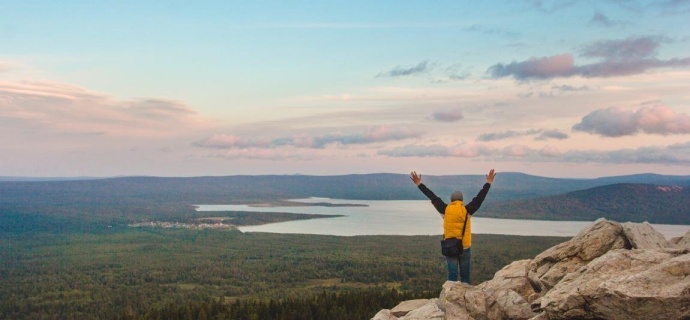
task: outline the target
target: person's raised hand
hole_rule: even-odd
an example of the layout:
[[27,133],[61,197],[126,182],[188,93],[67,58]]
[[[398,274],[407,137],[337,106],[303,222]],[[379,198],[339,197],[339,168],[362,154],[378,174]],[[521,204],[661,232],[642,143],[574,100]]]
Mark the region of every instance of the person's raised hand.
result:
[[495,169],[491,169],[489,173],[486,175],[486,179],[487,183],[492,184],[496,175],[496,174],[494,170]]
[[410,173],[410,178],[418,187],[422,182],[422,176],[420,173],[419,175],[415,172],[417,171],[414,171]]

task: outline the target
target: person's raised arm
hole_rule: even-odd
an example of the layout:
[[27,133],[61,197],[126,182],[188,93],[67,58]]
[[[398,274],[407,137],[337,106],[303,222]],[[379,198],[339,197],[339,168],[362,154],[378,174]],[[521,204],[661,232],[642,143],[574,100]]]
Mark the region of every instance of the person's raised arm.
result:
[[448,204],[444,203],[441,198],[436,195],[422,183],[422,175],[415,172],[417,171],[410,172],[410,178],[418,187],[423,194],[429,198],[436,209],[440,214],[445,214],[445,210]]
[[475,213],[479,209],[483,202],[491,186],[494,181],[496,174],[493,168],[489,172],[486,176],[485,174],[486,182],[483,187],[479,192],[476,197],[473,198],[471,202],[466,205],[467,212],[471,215]]

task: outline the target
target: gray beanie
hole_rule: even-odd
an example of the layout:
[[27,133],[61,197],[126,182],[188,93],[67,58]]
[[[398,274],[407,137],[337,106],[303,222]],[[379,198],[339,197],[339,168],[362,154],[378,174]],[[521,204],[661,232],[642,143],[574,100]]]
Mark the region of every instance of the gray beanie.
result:
[[454,191],[451,195],[451,202],[458,200],[462,201],[463,200],[463,196],[462,192],[458,191]]

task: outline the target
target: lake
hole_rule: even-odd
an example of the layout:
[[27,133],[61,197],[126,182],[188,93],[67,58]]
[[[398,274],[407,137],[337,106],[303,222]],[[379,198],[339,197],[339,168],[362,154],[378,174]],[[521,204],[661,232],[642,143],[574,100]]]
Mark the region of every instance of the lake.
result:
[[[442,235],[442,219],[428,200],[352,200],[317,198],[306,199],[294,199],[290,201],[305,203],[323,203],[367,205],[354,207],[294,206],[259,207],[244,205],[197,205],[197,211],[234,211],[279,212],[314,214],[345,215],[342,217],[289,221],[256,226],[239,227],[242,232],[258,232],[347,236],[366,235]],[[549,221],[485,218],[481,217],[481,208],[472,218],[472,229],[474,234],[496,234],[534,236],[574,236],[593,221]],[[672,225],[652,224],[653,227],[667,238],[682,236],[690,229],[689,225]]]

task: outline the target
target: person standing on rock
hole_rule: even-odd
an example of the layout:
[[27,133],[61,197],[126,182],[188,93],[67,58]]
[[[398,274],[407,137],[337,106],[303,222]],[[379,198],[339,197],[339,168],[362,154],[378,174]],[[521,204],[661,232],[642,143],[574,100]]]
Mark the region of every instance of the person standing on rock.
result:
[[446,257],[448,275],[447,281],[458,281],[458,272],[460,275],[461,282],[470,284],[471,250],[471,220],[468,215],[472,215],[479,209],[485,198],[494,180],[496,174],[492,168],[486,176],[486,182],[483,187],[475,197],[465,206],[463,202],[463,194],[459,191],[454,191],[451,195],[450,199],[451,203],[447,204],[422,183],[422,175],[412,171],[409,178],[417,185],[421,192],[429,198],[436,209],[442,216],[444,220],[444,239],[455,238],[462,239],[463,253],[460,257]]

